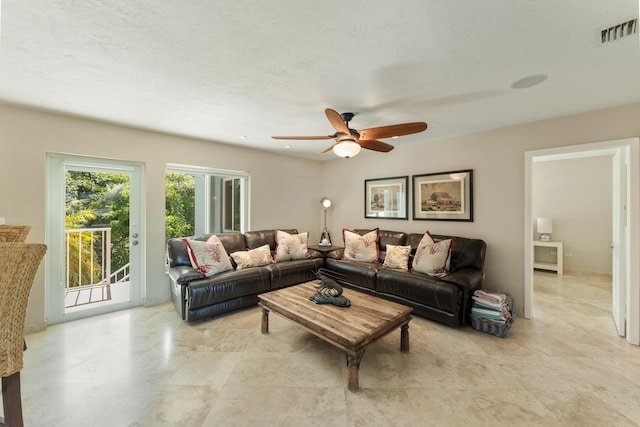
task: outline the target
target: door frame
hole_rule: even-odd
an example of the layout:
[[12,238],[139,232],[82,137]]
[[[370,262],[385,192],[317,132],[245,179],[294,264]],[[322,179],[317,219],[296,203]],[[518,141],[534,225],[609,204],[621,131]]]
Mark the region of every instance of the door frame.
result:
[[[46,321],[49,325],[139,306],[143,303],[145,295],[146,272],[144,266],[145,243],[144,210],[144,164],[123,160],[56,153],[46,153],[46,202],[45,239],[48,249],[45,270],[45,293]],[[129,246],[130,260],[130,302],[112,304],[65,314],[64,303],[64,274],[65,256],[64,252],[65,212],[65,171],[70,165],[80,170],[130,174],[130,214],[129,235],[131,240],[134,233],[139,244]]]
[[525,152],[524,225],[524,318],[533,318],[533,252],[532,243],[534,234],[532,212],[532,168],[533,162],[542,158],[551,159],[555,157],[558,159],[583,156],[591,156],[597,153],[607,155],[617,152],[628,152],[628,164],[627,187],[625,192],[623,187],[618,189],[623,200],[627,200],[627,214],[626,247],[619,248],[626,253],[621,258],[626,265],[622,267],[626,273],[626,289],[624,293],[626,297],[626,340],[631,344],[640,345],[640,268],[637,263],[629,261],[640,259],[640,141],[638,137],[609,141],[552,148]]

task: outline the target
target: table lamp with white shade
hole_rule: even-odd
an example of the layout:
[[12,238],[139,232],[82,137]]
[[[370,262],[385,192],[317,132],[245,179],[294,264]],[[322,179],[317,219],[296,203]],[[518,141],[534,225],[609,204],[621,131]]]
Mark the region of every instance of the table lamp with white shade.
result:
[[544,241],[546,242],[551,241],[551,236],[549,235],[553,232],[552,219],[548,218],[538,217],[537,220],[537,232],[540,233],[540,241]]

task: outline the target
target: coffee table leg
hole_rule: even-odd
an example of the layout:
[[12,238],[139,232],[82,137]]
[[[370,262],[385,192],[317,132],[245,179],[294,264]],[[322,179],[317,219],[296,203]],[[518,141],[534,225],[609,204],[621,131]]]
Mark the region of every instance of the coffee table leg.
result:
[[261,330],[262,334],[268,334],[269,332],[269,311],[266,307],[262,307],[262,317]]
[[359,366],[361,361],[364,354],[364,351],[354,354],[347,354],[348,378],[348,389],[351,391],[357,391],[359,388]]
[[408,329],[410,325],[406,324],[401,326],[401,352],[405,353],[409,352],[409,333]]

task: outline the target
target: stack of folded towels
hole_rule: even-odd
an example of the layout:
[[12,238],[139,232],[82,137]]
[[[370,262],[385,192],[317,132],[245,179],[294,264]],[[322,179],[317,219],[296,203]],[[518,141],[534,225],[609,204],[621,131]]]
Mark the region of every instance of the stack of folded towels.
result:
[[499,322],[505,322],[511,319],[511,311],[505,294],[499,293],[491,293],[477,289],[472,296],[473,302],[471,311],[475,316],[482,317]]

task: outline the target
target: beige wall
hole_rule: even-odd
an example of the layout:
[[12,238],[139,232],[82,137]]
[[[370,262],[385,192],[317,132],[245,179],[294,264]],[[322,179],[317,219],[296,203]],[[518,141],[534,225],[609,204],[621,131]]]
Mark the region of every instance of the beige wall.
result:
[[[154,304],[170,299],[168,283],[164,273],[164,182],[165,164],[172,163],[246,171],[251,173],[250,225],[253,230],[284,227],[310,231],[312,240],[320,239],[320,215],[319,200],[322,172],[322,163],[204,141],[166,135],[0,104],[0,217],[4,217],[7,224],[28,224],[33,227],[28,242],[45,242],[45,158],[47,152],[54,152],[122,159],[144,163],[145,169],[146,248],[145,262],[147,275],[145,304]],[[45,307],[44,268],[41,266],[30,297],[26,322],[28,332],[46,327]]]
[[[524,196],[524,151],[640,136],[640,103],[604,110],[408,146],[400,146],[386,155],[365,150],[355,158],[317,162],[197,140],[133,129],[4,105],[0,105],[0,217],[5,217],[8,224],[31,224],[33,228],[29,241],[44,241],[45,213],[45,152],[59,152],[133,160],[145,163],[147,239],[146,265],[147,269],[146,302],[151,304],[169,300],[168,284],[164,274],[164,216],[158,213],[164,211],[164,169],[167,162],[228,169],[245,170],[251,172],[251,229],[258,229],[293,226],[311,232],[312,241],[319,238],[321,219],[318,203],[320,197],[327,196],[335,200],[335,207],[329,211],[328,222],[334,243],[340,243],[342,227],[375,227],[412,232],[432,231],[436,233],[481,238],[487,242],[488,250],[485,267],[487,288],[507,290],[515,295],[517,311],[521,314],[523,305]],[[474,222],[462,222],[364,219],[364,180],[368,179],[465,169],[474,169]],[[32,292],[27,319],[28,329],[35,330],[45,326],[44,277],[41,268]]]
[[[422,232],[429,230],[435,233],[480,238],[486,240],[488,246],[485,264],[485,288],[508,290],[516,298],[516,311],[522,315],[524,298],[524,155],[526,151],[634,137],[640,136],[640,102],[624,106],[457,137],[407,146],[399,146],[387,155],[364,151],[354,159],[338,159],[327,162],[324,168],[323,189],[325,195],[336,200],[329,220],[332,236],[340,236],[341,227],[379,227],[384,229]],[[474,170],[474,222],[462,222],[364,219],[364,179],[431,173],[470,168]]]
[[[612,274],[612,254],[609,246],[612,242],[612,156],[593,157],[537,162],[532,165],[532,218],[541,217],[548,217],[553,219],[553,240],[563,242],[564,252],[564,269]],[[537,260],[544,262],[555,262],[555,256],[551,256],[549,248],[537,248]]]

